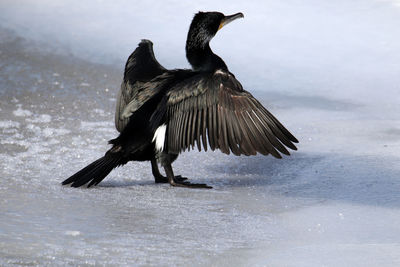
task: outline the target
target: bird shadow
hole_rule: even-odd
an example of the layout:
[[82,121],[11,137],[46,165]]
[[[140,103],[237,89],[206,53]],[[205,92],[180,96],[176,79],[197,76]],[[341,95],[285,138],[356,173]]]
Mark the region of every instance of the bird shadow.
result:
[[103,182],[96,186],[99,188],[112,188],[125,187],[129,187],[146,186],[155,185],[155,184],[154,180],[149,180],[125,180],[121,181],[117,180],[112,180]]
[[363,106],[362,104],[355,103],[345,100],[333,99],[321,96],[311,96],[301,95],[287,94],[279,92],[273,91],[265,92],[259,91],[256,95],[262,102],[267,103],[272,103],[268,106],[275,106],[286,110],[288,109],[299,108],[314,109],[330,111],[351,111],[359,108]]
[[[234,157],[220,158],[216,162],[202,167],[219,179],[205,179],[205,182],[219,190],[231,190],[228,188],[247,187],[255,188],[266,195],[271,193],[288,197],[314,199],[320,201],[340,201],[364,205],[400,208],[400,178],[400,171],[390,164],[394,159],[380,159],[370,156],[360,156],[336,154],[295,153],[291,156],[280,160],[270,157],[259,156],[249,157]],[[96,187],[102,188],[137,187],[161,186],[164,184],[155,184],[153,179],[149,175],[148,179],[132,180],[127,178],[122,180],[111,180],[103,182]],[[198,174],[189,172],[187,174],[195,179]],[[194,161],[198,166],[194,169],[199,169],[199,160]]]
[[356,204],[400,208],[400,178],[400,171],[389,164],[384,164],[385,160],[367,156],[349,156],[337,154],[312,154],[298,153],[291,157],[280,160],[262,156],[250,157],[240,157],[230,161],[209,166],[210,171],[233,177],[232,179],[226,179],[224,186],[233,187],[269,187],[265,191],[292,197],[311,198],[322,200],[331,200],[349,202]]

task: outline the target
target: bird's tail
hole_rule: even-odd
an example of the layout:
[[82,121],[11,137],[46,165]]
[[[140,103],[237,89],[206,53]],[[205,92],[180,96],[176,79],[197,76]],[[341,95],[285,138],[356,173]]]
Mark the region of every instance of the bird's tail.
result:
[[71,187],[79,187],[89,182],[88,187],[93,186],[91,185],[96,185],[102,181],[113,169],[125,163],[122,159],[120,153],[113,153],[109,151],[101,158],[95,161],[89,165],[79,171],[61,183],[64,185],[71,184]]

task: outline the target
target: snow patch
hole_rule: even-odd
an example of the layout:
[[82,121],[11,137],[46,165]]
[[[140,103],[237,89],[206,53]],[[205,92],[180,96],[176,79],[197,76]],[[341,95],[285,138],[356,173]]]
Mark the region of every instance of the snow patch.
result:
[[92,129],[99,128],[110,127],[112,126],[112,122],[104,121],[97,122],[81,121],[81,128],[86,129]]
[[105,111],[101,109],[93,109],[93,110],[95,113],[100,115],[103,116],[105,115]]
[[19,104],[17,110],[14,110],[13,113],[15,116],[20,117],[27,117],[32,115],[32,112],[28,110],[26,110],[21,108],[21,104],[20,106]]
[[26,121],[33,123],[47,123],[51,122],[52,117],[51,116],[51,115],[46,114],[42,114],[37,117],[33,118],[27,118]]
[[6,129],[11,128],[18,128],[20,127],[20,123],[19,122],[8,120],[10,121],[0,121],[0,128]]
[[81,232],[79,231],[67,231],[66,230],[65,235],[69,236],[73,236],[73,237],[81,235]]

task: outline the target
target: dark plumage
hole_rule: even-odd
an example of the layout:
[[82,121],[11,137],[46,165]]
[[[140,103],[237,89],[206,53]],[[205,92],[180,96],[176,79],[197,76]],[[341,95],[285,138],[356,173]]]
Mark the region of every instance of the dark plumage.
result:
[[[174,176],[171,164],[181,152],[197,146],[199,150],[218,149],[227,154],[231,152],[236,155],[254,155],[258,152],[264,155],[270,154],[281,159],[280,153],[289,155],[287,147],[296,151],[295,143],[299,142],[285,127],[248,92],[243,90],[242,86],[229,71],[224,61],[212,52],[209,42],[220,28],[235,19],[243,17],[242,12],[227,17],[218,12],[199,12],[194,17],[189,30],[186,45],[186,56],[193,69],[167,70],[158,63],[154,56],[151,41],[143,40],[127,60],[124,77],[118,97],[115,118],[116,129],[121,132],[117,138],[110,141],[112,148],[103,156],[63,182],[76,188],[89,182],[88,186],[95,185],[102,181],[113,168],[125,164],[129,161],[151,161],[153,174],[156,182],[167,182],[174,186],[197,188],[212,188],[204,184],[192,184],[180,176]],[[164,167],[167,177],[162,176],[159,172],[157,162]]]

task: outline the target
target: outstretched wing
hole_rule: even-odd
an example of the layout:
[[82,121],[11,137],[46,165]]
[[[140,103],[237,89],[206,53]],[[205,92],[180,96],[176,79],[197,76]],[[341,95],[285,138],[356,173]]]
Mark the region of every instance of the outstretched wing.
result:
[[115,126],[120,133],[124,129],[128,122],[131,114],[146,101],[151,93],[145,92],[145,88],[143,85],[157,76],[167,71],[164,67],[159,64],[154,55],[152,42],[148,40],[142,40],[136,49],[129,57],[126,63],[123,82],[121,83],[121,87],[117,97],[117,103],[115,117]]
[[215,73],[205,74],[200,74],[173,87],[168,93],[166,107],[167,132],[166,145],[169,153],[177,153],[194,147],[196,142],[199,150],[203,147],[207,151],[207,142],[212,150],[218,149],[227,154],[231,152],[236,155],[254,155],[258,152],[265,155],[270,154],[281,159],[280,153],[290,155],[285,146],[294,150],[298,148],[292,143],[298,143],[297,139],[256,99],[248,92],[244,90],[241,85],[232,74],[218,69]]

